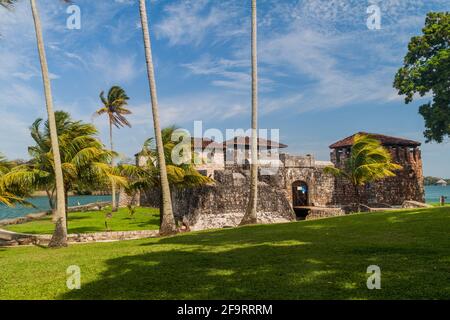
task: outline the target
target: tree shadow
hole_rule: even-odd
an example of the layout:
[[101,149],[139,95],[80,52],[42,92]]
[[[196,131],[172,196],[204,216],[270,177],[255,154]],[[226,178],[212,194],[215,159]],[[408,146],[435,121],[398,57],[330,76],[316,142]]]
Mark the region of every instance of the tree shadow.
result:
[[[261,224],[257,225],[240,227],[199,231],[190,233],[181,234],[171,237],[160,238],[160,241],[156,243],[152,242],[142,244],[142,246],[151,246],[164,244],[179,245],[188,245],[212,247],[250,245],[256,244],[273,243],[280,241],[284,242],[289,240],[307,242],[314,242],[319,239],[317,231],[312,229],[306,230],[303,225],[301,237],[298,233],[298,223],[304,224],[304,222],[299,222],[295,223],[284,223],[273,225],[275,224]],[[333,227],[329,226],[322,229],[331,231]]]
[[149,225],[158,226],[159,229],[160,220],[159,217],[152,217],[152,218],[146,221],[142,221],[130,222],[130,225],[135,225],[140,228],[148,227]]
[[[323,269],[324,262],[315,258],[314,263],[307,263],[303,262],[280,264],[271,258],[274,248],[268,245],[262,245],[219,252],[174,250],[147,253],[138,255],[111,259],[107,261],[107,270],[101,274],[101,279],[82,285],[81,289],[64,294],[59,298],[66,299],[268,299],[286,299],[307,298],[303,285],[310,280],[300,280],[299,274],[303,274],[305,279],[321,278],[325,281],[332,278],[337,271],[327,266]],[[294,251],[302,250],[303,245],[286,248],[277,248],[278,254],[287,258]]]
[[[60,299],[250,299],[365,299],[396,298],[421,298],[420,288],[415,288],[411,281],[418,274],[426,278],[430,272],[428,264],[404,267],[397,264],[405,256],[414,258],[414,254],[432,257],[436,255],[436,251],[424,249],[416,250],[393,243],[382,242],[374,244],[351,242],[335,245],[323,238],[340,231],[330,227],[322,233],[312,230],[299,229],[288,224],[279,226],[268,236],[266,226],[247,227],[206,233],[188,234],[172,237],[149,240],[141,244],[143,253],[105,260],[106,270],[99,275],[96,280],[83,284],[80,290],[71,291],[61,295]],[[366,285],[367,277],[367,267],[373,264],[380,265],[386,272],[385,290],[368,290]],[[427,298],[433,298],[434,291],[429,291]],[[449,296],[450,292],[441,292]]]

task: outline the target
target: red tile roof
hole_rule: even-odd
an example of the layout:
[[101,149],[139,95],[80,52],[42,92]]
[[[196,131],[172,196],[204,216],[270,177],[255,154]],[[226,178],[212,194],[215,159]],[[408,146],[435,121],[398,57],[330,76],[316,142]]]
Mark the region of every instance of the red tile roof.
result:
[[214,148],[221,148],[223,144],[219,143],[218,143],[211,139],[207,138],[192,138],[192,143],[194,147],[202,146],[202,149],[206,149],[207,147]]
[[360,133],[355,134],[337,142],[329,146],[329,148],[333,149],[349,147],[353,145],[354,138],[357,134],[362,135],[367,135],[380,141],[383,146],[400,146],[413,147],[417,147],[421,145],[421,143],[416,141],[395,137],[380,134],[376,134],[363,132],[358,132]]
[[[251,144],[251,138],[247,136],[245,137],[236,137],[230,140],[224,142],[223,145],[224,147],[231,146],[250,146]],[[258,138],[258,147],[277,148],[285,148],[289,147],[287,145],[269,140],[261,139],[263,138]]]

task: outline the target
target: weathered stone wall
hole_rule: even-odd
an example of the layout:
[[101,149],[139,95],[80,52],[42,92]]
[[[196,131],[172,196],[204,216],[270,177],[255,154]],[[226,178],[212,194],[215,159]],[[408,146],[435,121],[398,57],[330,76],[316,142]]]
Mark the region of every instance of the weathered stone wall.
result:
[[[109,241],[130,240],[157,237],[159,233],[158,230],[141,230],[137,231],[121,231],[107,232],[87,233],[69,234],[66,240],[70,243],[107,242]],[[5,246],[32,245],[30,244],[42,245],[46,245],[50,242],[52,235],[32,235],[15,233],[0,229],[0,247]]]
[[[400,205],[409,200],[421,202],[425,202],[421,153],[418,148],[396,147],[389,147],[394,162],[401,165],[403,169],[396,172],[396,176],[387,178],[367,185],[359,188],[362,203],[379,203],[393,205]],[[345,179],[339,178],[335,180],[333,204],[348,204],[356,202],[356,194],[352,185]],[[331,154],[331,161],[338,167],[342,167],[347,159],[349,150],[340,154],[338,160],[335,149]]]
[[[331,165],[342,167],[349,150],[340,154],[338,162],[335,151],[331,157],[332,162],[316,161],[313,156],[295,156],[284,154],[280,155],[281,166],[277,169],[272,169],[274,175],[260,175],[259,180],[258,217],[260,223],[269,223],[295,220],[293,204],[293,183],[304,182],[308,187],[308,207],[318,207],[310,211],[306,219],[313,219],[332,216],[338,216],[346,213],[338,207],[356,203],[356,195],[352,185],[344,179],[334,177],[324,173],[324,167]],[[247,204],[249,192],[249,167],[244,165],[240,167],[230,166],[223,170],[214,171],[215,184],[192,189],[173,190],[172,195],[174,212],[178,221],[186,221],[194,230],[225,227],[238,225],[242,218]],[[392,205],[401,205],[407,200],[424,202],[424,195],[421,154],[419,149],[399,148],[391,148],[393,159],[404,167],[396,176],[379,181],[360,189],[362,203],[372,204],[376,203],[378,208],[381,204]],[[159,207],[160,195],[158,189],[140,193],[140,205]],[[335,206],[334,210],[324,209]],[[301,219],[301,213],[297,212]]]
[[197,154],[203,163],[197,166],[197,170],[202,173],[206,176],[213,178],[215,170],[216,171],[225,169],[225,158],[222,147],[216,148],[211,147],[204,150],[200,152],[196,151]]
[[[172,194],[173,202],[173,208],[176,219],[188,223],[192,230],[198,230],[237,226],[244,215],[248,201],[249,191],[249,172],[237,170],[215,171],[214,178],[217,184],[188,189],[173,190]],[[263,181],[259,181],[258,223],[267,223],[286,222],[295,220],[295,216],[289,203],[286,197],[286,192],[275,187]],[[158,190],[150,190],[141,196],[141,204],[149,206],[159,206],[159,200],[160,198]]]
[[346,213],[343,209],[339,208],[323,208],[317,207],[319,208],[313,208],[308,212],[310,213],[306,216],[306,220],[314,220],[319,219],[346,215]]
[[129,205],[136,206],[140,206],[140,192],[138,191],[132,195],[127,194],[123,188],[121,188],[119,192],[118,204],[119,208],[123,208],[128,206]]
[[280,156],[281,166],[275,175],[263,176],[262,180],[267,182],[280,190],[283,190],[291,207],[293,204],[293,184],[300,181],[306,183],[308,187],[308,206],[326,206],[333,203],[334,185],[334,176],[324,174],[324,168],[328,165],[332,165],[332,162],[317,162],[312,155],[304,156],[295,156],[283,154]]

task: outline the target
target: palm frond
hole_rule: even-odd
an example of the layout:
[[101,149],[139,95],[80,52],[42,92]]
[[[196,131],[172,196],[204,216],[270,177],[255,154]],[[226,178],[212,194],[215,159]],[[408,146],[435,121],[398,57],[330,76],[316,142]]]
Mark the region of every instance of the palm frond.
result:
[[[199,186],[215,182],[210,178],[206,177],[200,174],[195,168],[192,161],[180,164],[175,164],[172,160],[172,152],[180,141],[172,141],[173,133],[178,129],[174,125],[163,129],[161,132],[162,136],[164,153],[166,163],[168,179],[171,186],[177,188],[189,188]],[[145,189],[150,187],[154,187],[159,184],[158,154],[157,152],[154,138],[149,138],[144,143],[140,155],[147,158],[147,163],[140,169],[129,167],[125,167],[123,173],[129,177],[131,187],[137,189]]]
[[0,0],[0,6],[1,6],[7,9],[12,9],[14,5],[17,1],[18,0]]
[[396,175],[395,171],[403,169],[402,167],[392,161],[392,157],[389,151],[381,145],[379,141],[367,135],[356,135],[354,138],[353,145],[351,151],[350,156],[346,161],[343,168],[327,167],[325,170],[326,173],[339,177],[343,177],[350,181],[355,185],[362,185]]

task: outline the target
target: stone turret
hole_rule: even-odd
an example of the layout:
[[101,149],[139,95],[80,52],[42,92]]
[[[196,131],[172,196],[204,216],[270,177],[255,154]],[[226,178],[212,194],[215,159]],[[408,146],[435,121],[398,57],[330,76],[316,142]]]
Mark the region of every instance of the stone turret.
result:
[[[390,151],[393,161],[404,168],[396,172],[396,176],[381,180],[368,185],[361,191],[363,201],[367,203],[376,203],[394,205],[401,205],[404,201],[409,200],[424,202],[424,190],[422,160],[420,147],[421,143],[416,141],[390,136],[361,132],[357,134],[368,135],[380,141],[383,146]],[[356,134],[334,143],[330,146],[331,152],[330,156],[333,164],[339,168],[343,168],[350,154],[354,139]],[[353,189],[344,179],[337,179],[336,184],[336,189],[335,202],[342,204],[347,204],[355,201],[355,197]]]

